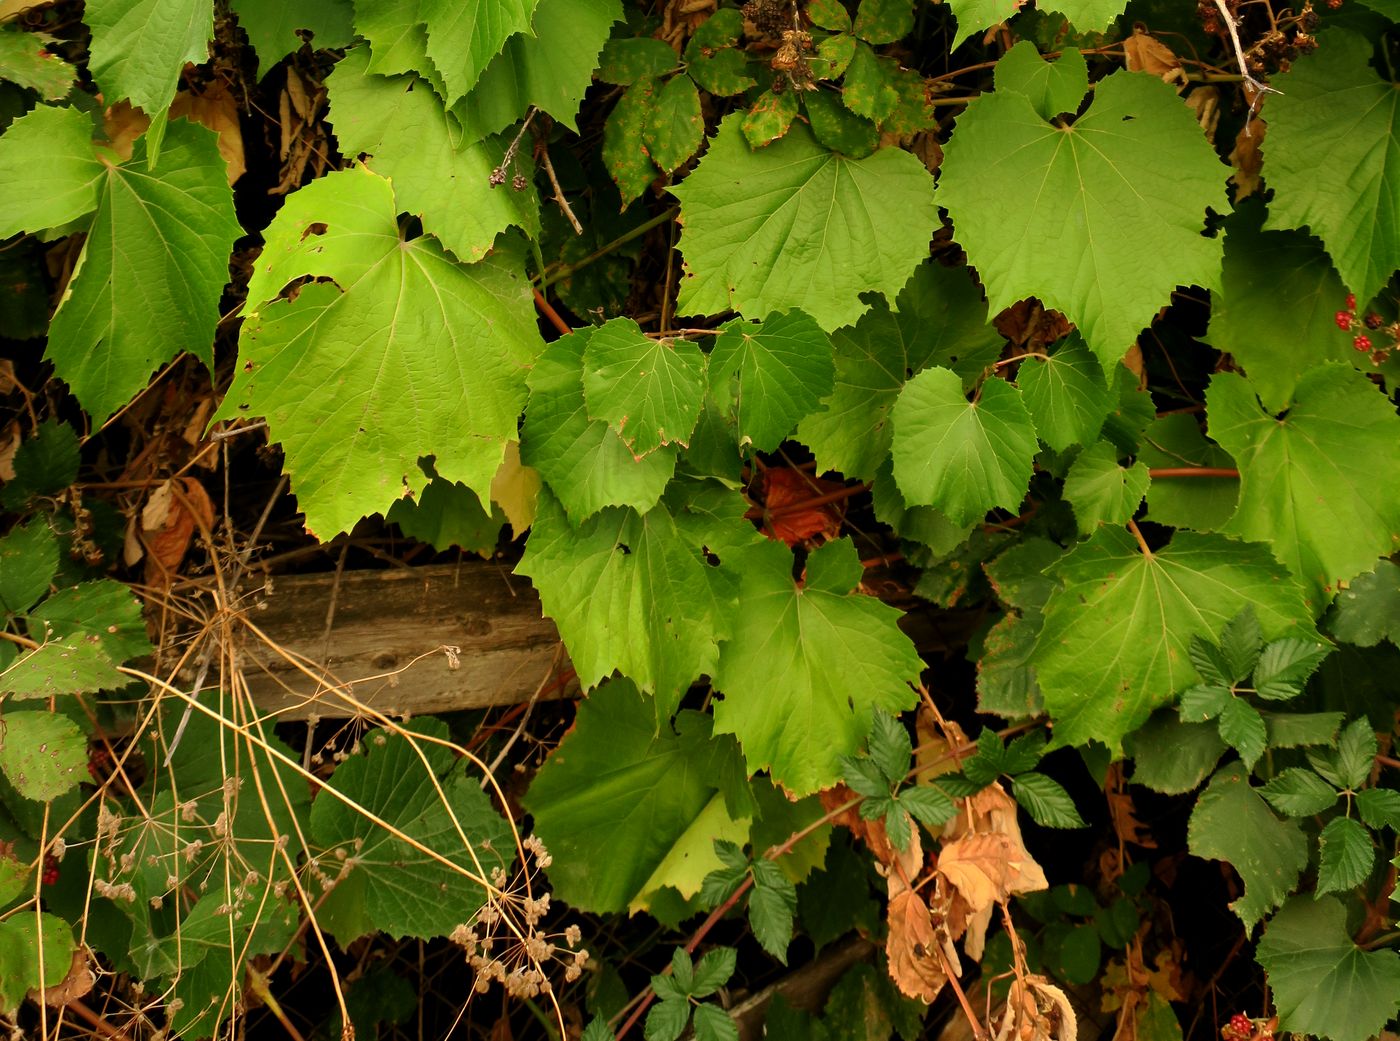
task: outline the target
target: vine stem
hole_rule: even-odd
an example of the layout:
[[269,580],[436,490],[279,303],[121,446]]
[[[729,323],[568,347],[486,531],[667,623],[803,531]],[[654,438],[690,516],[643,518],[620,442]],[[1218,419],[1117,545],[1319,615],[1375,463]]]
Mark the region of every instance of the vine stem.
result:
[[1127,527],[1137,541],[1143,555],[1150,560],[1154,556],[1140,530],[1133,519],[1127,520]]
[[533,290],[534,301],[538,310],[563,336],[570,335],[573,330],[563,319],[548,301],[538,287]]
[[787,504],[765,511],[767,517],[781,517],[792,513],[833,503],[848,499],[868,490],[871,486],[865,482],[857,485],[845,487],[822,495]]
[[569,277],[626,244],[679,214],[679,206],[669,208],[669,209],[626,232],[577,262],[559,267],[552,272],[543,273],[539,281],[539,289],[545,289],[556,282]]

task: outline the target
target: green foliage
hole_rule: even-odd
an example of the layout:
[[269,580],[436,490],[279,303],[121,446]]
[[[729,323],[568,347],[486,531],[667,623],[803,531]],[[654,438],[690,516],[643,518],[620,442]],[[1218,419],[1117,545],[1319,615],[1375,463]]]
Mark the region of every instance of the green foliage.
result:
[[[543,884],[575,912],[649,914],[669,926],[714,911],[662,973],[651,939],[614,958],[635,928],[590,921],[610,965],[572,993],[583,959],[552,994],[591,1015],[586,1041],[611,1039],[621,964],[652,982],[647,1041],[738,1038],[719,991],[858,930],[884,952],[847,972],[815,1014],[772,1003],[769,1037],[914,1038],[933,978],[985,949],[983,979],[1100,984],[1125,1036],[1177,1038],[1178,965],[1148,963],[1164,915],[1145,888],[1155,854],[1126,782],[1191,815],[1186,846],[1240,876],[1233,910],[1253,935],[1280,1031],[1362,1041],[1393,1023],[1400,977],[1386,889],[1400,818],[1392,752],[1400,605],[1400,359],[1394,3],[1251,11],[1228,44],[1220,11],[1116,0],[948,0],[651,7],[617,0],[230,0],[91,0],[73,11],[38,7],[0,26],[0,336],[31,338],[0,366],[0,504],[15,514],[0,539],[0,1012],[66,973],[77,937],[164,1001],[171,1036],[212,1037],[242,1001],[313,959],[375,933],[417,941],[451,935],[486,984],[500,965],[544,970]],[[385,525],[438,551],[495,552],[537,591],[584,695],[576,709],[530,705],[516,741],[494,717],[477,738],[504,751],[492,789],[466,766],[455,719],[349,730],[333,762],[296,754],[247,710],[233,633],[257,614],[243,570],[266,542],[289,539],[297,512],[321,539]],[[1034,864],[1016,823],[1076,830],[1105,816],[1062,771],[1068,745],[1106,786],[1120,861],[1085,856],[1102,887],[1058,885],[1016,902],[1023,943],[984,931]],[[225,501],[194,525],[185,572],[154,568],[185,516],[159,530],[150,490],[172,476],[224,488]],[[341,1012],[368,1032],[411,1013],[405,980],[367,955]],[[243,475],[281,466],[296,504],[276,499],[250,535]],[[249,170],[235,199],[224,162],[244,137]],[[1268,94],[1218,74],[1241,60]],[[903,611],[920,597],[934,609],[902,628]],[[977,712],[1011,721],[1005,740]]]

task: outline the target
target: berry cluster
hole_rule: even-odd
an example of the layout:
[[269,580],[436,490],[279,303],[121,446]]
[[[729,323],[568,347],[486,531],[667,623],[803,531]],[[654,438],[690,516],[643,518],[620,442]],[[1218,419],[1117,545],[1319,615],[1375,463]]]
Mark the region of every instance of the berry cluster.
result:
[[[1400,320],[1386,325],[1380,314],[1370,310],[1358,321],[1356,294],[1347,293],[1345,309],[1335,312],[1334,320],[1339,330],[1349,333],[1355,330],[1352,340],[1353,349],[1365,353],[1369,351],[1373,365],[1379,366],[1387,360],[1393,351],[1400,347]],[[1367,332],[1360,331],[1360,325],[1371,332],[1381,332],[1389,338],[1392,343],[1378,347]]]
[[41,881],[44,886],[52,885],[58,882],[60,877],[60,868],[58,859],[54,854],[50,853],[44,856],[41,874]]
[[1272,1027],[1274,1020],[1257,1023],[1243,1013],[1235,1013],[1227,1024],[1221,1028],[1222,1041],[1273,1041]]

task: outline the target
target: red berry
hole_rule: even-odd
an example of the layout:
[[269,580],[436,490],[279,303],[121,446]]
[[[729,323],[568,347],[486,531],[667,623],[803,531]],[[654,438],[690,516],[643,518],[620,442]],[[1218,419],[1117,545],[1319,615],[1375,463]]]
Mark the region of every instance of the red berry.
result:
[[1348,311],[1339,310],[1335,314],[1334,318],[1337,325],[1341,330],[1346,331],[1351,328],[1353,317]]
[[1370,351],[1372,346],[1372,342],[1369,337],[1364,334],[1359,334],[1354,337],[1353,343],[1355,350],[1363,352]]
[[1374,312],[1370,312],[1365,315],[1364,322],[1367,328],[1374,330],[1379,329],[1383,323],[1382,317],[1378,314]]
[[1348,310],[1355,311],[1357,301],[1354,293],[1348,293],[1346,300],[1346,305]]
[[1247,1016],[1242,1013],[1236,1013],[1231,1017],[1230,1026],[1237,1037],[1244,1038],[1252,1037],[1254,1030],[1254,1026],[1251,1020]]
[[45,854],[41,876],[41,881],[43,885],[53,885],[59,880],[60,876],[59,862],[53,854]]

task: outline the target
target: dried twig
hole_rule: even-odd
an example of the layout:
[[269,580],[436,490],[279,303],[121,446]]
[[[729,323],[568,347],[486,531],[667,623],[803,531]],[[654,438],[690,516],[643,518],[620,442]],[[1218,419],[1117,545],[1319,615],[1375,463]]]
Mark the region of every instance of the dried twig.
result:
[[540,150],[540,161],[554,191],[554,200],[575,231],[576,235],[582,236],[584,232],[583,227],[568,203],[558,180],[550,158],[547,146],[541,141]]
[[1215,0],[1215,5],[1228,31],[1241,77],[1246,87],[1254,90],[1254,96],[1250,96],[1248,88],[1246,95],[1248,107],[1245,129],[1246,136],[1250,136],[1250,123],[1253,118],[1257,101],[1264,93],[1282,93],[1258,80],[1250,73],[1238,33],[1236,20],[1230,13],[1224,0]]

